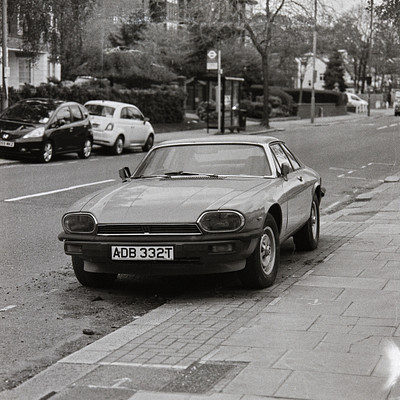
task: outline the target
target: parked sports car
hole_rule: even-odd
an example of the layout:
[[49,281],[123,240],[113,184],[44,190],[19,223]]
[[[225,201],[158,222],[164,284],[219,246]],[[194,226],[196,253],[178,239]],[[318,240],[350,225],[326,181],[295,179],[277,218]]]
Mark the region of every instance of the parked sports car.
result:
[[124,149],[134,149],[139,147],[144,151],[150,150],[154,143],[154,130],[148,119],[144,117],[141,111],[134,105],[114,101],[92,100],[85,103],[85,107],[88,109],[93,127],[94,143],[109,148],[113,154],[120,155]]
[[63,233],[58,236],[64,243],[65,254],[72,256],[73,269],[80,284],[91,286],[105,286],[111,284],[120,273],[168,275],[173,274],[203,274],[236,271],[246,287],[263,288],[273,284],[279,267],[280,243],[292,236],[297,250],[313,250],[318,246],[320,227],[320,203],[324,193],[319,174],[305,166],[287,147],[284,142],[275,138],[235,135],[163,142],[150,151],[132,174],[127,166],[120,170],[122,183],[85,197],[76,203],[62,218]]
[[80,158],[88,158],[91,154],[93,140],[92,129],[86,109],[80,103],[42,98],[28,98],[20,101],[7,108],[0,116],[0,152],[14,156],[33,157],[44,163],[50,162],[56,154],[77,152]]

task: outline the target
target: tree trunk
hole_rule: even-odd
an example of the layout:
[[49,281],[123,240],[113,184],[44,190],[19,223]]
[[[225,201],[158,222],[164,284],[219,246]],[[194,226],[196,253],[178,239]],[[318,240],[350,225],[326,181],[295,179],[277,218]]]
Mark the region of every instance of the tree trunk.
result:
[[269,73],[269,61],[268,56],[269,55],[266,54],[262,55],[262,61],[263,83],[263,115],[262,122],[261,124],[267,128],[269,128]]

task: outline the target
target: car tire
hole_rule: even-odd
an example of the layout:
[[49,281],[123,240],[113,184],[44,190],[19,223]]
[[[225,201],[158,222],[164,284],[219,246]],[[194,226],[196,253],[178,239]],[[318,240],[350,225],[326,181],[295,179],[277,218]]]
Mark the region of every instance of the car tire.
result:
[[92,142],[90,139],[86,139],[83,146],[81,150],[78,154],[79,158],[84,159],[86,159],[90,157],[92,150]]
[[54,153],[54,147],[52,142],[48,140],[44,142],[42,146],[39,154],[38,157],[39,162],[48,163],[52,160]]
[[111,149],[112,154],[116,155],[120,155],[123,153],[124,147],[124,139],[122,135],[118,136],[114,144]]
[[320,219],[319,200],[316,194],[314,194],[309,218],[305,225],[292,237],[294,241],[296,250],[303,251],[309,250],[313,250],[317,248],[319,240],[320,228]]
[[247,259],[245,268],[239,272],[239,278],[245,287],[252,289],[262,289],[271,286],[275,281],[280,261],[280,254],[279,231],[275,220],[272,215],[268,214],[266,220],[262,235],[258,239],[256,248],[250,257]]
[[118,274],[96,273],[88,272],[84,270],[84,260],[77,256],[72,256],[72,260],[73,268],[75,275],[78,281],[84,286],[101,288],[108,287],[112,285],[116,279]]
[[147,152],[153,147],[154,143],[154,135],[152,134],[150,134],[147,139],[145,144],[142,148],[143,151],[146,152]]

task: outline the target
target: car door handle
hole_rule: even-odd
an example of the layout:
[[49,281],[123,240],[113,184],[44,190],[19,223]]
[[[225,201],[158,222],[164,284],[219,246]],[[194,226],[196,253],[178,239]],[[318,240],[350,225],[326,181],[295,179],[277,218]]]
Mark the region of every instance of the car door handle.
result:
[[302,176],[298,176],[297,179],[301,182],[303,182],[303,177]]

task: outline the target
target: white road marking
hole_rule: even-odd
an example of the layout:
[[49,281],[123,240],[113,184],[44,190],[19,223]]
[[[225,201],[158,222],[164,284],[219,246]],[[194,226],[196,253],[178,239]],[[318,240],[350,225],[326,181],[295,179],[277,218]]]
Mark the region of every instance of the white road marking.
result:
[[388,126],[381,126],[383,127],[378,127],[377,130],[380,130],[388,128]]
[[14,308],[18,306],[14,305],[9,305],[2,309],[0,309],[0,312],[4,312]]
[[363,180],[367,180],[367,178],[359,177],[353,177],[347,176],[344,178],[349,179],[354,179]]
[[372,162],[367,164],[370,166],[371,165],[382,165],[391,166],[395,166],[395,164],[393,163],[384,163]]
[[328,168],[331,170],[346,171],[348,170],[345,168],[333,167]]
[[398,125],[399,124],[395,123],[388,126],[393,127],[394,127]]
[[49,195],[66,191],[68,191],[84,187],[107,183],[115,181],[115,179],[110,179],[108,180],[107,180],[95,182],[79,185],[69,187],[55,190],[51,191],[38,193],[9,199],[5,199],[4,201],[7,202],[12,202],[21,200],[29,198],[38,197]]

